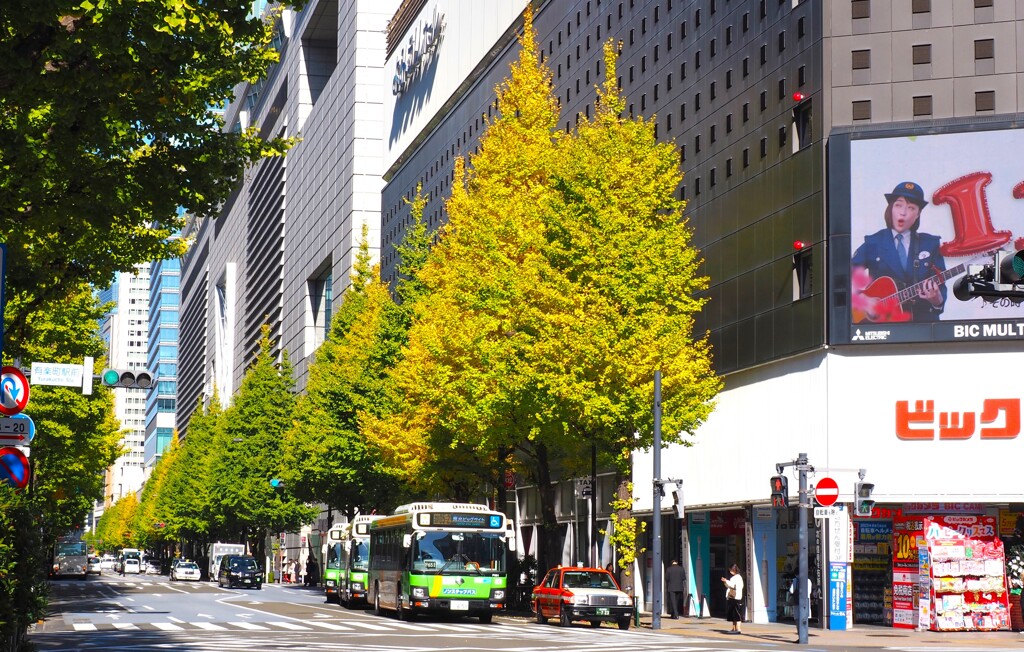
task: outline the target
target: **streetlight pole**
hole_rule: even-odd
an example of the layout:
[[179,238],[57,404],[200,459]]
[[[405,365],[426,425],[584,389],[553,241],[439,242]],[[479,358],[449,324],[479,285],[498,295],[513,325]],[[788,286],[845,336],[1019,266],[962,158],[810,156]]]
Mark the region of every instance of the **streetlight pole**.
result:
[[798,609],[796,617],[799,644],[808,644],[809,597],[807,588],[808,584],[808,517],[807,512],[811,507],[807,474],[814,471],[814,467],[809,464],[807,453],[800,453],[795,461],[776,464],[776,472],[781,475],[785,467],[793,466],[797,469],[799,480],[798,505],[798,543],[799,547],[798,560],[797,594],[798,598]]

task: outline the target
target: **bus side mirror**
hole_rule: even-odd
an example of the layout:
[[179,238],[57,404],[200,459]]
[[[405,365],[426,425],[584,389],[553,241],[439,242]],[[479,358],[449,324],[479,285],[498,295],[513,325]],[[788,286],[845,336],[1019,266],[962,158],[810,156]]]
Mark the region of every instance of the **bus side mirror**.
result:
[[403,534],[403,539],[402,544],[404,548],[410,548],[411,546],[412,538],[411,534],[405,534],[404,536]]
[[517,539],[515,535],[515,531],[513,525],[510,523],[506,523],[506,535],[508,550],[511,552],[517,552]]

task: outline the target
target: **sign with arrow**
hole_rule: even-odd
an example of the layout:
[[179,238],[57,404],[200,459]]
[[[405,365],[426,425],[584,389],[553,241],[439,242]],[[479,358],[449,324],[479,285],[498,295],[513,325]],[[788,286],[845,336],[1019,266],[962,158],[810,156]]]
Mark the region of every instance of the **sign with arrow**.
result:
[[0,369],[0,413],[12,416],[22,411],[28,403],[30,389],[28,381],[23,373],[17,367],[5,366]]
[[27,415],[22,412],[11,417],[0,417],[0,446],[24,446],[29,444],[34,437],[35,433],[35,426],[33,420]]

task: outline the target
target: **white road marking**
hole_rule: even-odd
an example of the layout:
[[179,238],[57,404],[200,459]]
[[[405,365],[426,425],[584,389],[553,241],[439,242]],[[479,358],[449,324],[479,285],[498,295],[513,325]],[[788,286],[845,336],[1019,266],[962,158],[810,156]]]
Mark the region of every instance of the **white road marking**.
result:
[[243,629],[250,630],[258,630],[265,631],[269,628],[263,626],[252,623],[246,622],[237,622],[232,624]]
[[275,622],[269,622],[268,624],[286,629],[298,631],[309,631],[309,627],[307,627],[288,622],[280,621]]
[[91,623],[77,623],[73,625],[75,631],[97,631],[97,627]]
[[210,630],[222,631],[228,629],[211,623],[203,622],[191,622],[190,624],[201,629]]
[[161,630],[166,631],[181,631],[185,629],[178,625],[171,623],[157,622],[151,624]]

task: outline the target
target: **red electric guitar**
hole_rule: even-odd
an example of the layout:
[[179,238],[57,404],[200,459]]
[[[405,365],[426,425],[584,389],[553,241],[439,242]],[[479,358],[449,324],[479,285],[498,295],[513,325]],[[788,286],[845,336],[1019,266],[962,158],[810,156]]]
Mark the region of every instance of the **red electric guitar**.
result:
[[941,287],[947,280],[966,272],[969,261],[946,270],[940,271],[924,280],[900,290],[895,281],[887,276],[874,280],[864,288],[861,294],[869,299],[870,309],[852,307],[853,323],[872,322],[903,322],[912,320],[912,314],[902,307],[908,302],[918,297],[920,289],[927,281],[936,280]]

